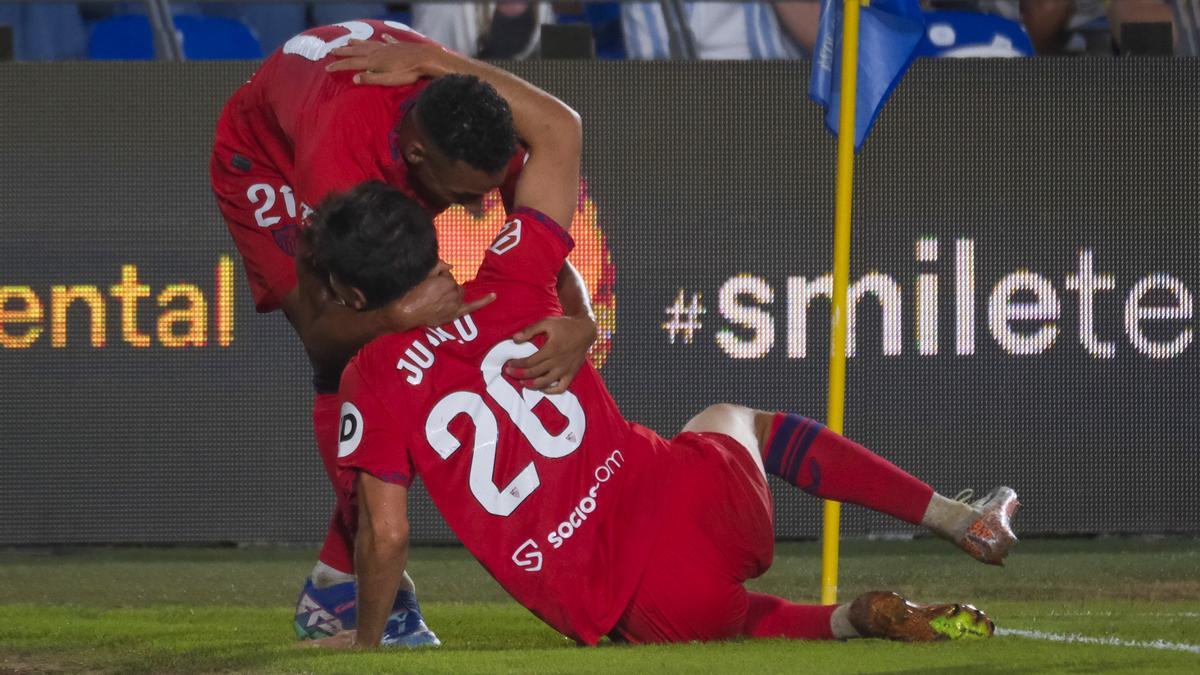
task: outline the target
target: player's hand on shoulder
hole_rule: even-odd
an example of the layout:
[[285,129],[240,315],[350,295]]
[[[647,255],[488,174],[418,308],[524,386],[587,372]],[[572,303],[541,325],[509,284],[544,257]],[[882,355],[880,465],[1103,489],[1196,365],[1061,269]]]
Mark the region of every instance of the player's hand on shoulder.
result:
[[513,339],[520,343],[529,341],[539,334],[546,334],[547,341],[536,353],[526,358],[509,361],[505,372],[521,381],[523,386],[550,394],[562,393],[567,390],[576,375],[586,361],[588,353],[597,336],[597,327],[593,318],[586,315],[568,317],[563,316],[546,318],[517,333]]
[[328,72],[355,71],[354,83],[366,85],[401,86],[413,83],[423,77],[435,77],[443,73],[442,62],[452,55],[436,44],[398,41],[386,34],[382,37],[386,42],[353,40],[347,45],[334,50],[330,53],[338,59],[325,67]]
[[464,293],[462,287],[448,274],[435,274],[425,279],[402,297],[392,302],[387,308],[393,330],[402,331],[421,326],[435,327],[445,324],[490,304],[496,297],[493,292],[471,302],[464,302]]

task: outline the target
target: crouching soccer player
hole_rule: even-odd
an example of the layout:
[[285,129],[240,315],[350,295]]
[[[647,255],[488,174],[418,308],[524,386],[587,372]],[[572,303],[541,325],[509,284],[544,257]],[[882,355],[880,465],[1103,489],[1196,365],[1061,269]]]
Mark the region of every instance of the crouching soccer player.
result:
[[[421,326],[438,326],[490,301],[487,297],[461,303],[461,289],[449,278],[431,278],[398,302],[381,304],[366,312],[352,312],[337,304],[308,264],[309,254],[296,236],[315,203],[366,180],[382,180],[406,193],[432,215],[458,202],[475,212],[481,209],[484,194],[499,186],[507,203],[526,153],[518,147],[518,138],[531,150],[540,147],[541,112],[562,106],[555,98],[505,72],[451,53],[399,23],[371,20],[318,27],[296,36],[273,54],[227,103],[218,122],[211,164],[212,185],[222,213],[241,254],[258,312],[282,310],[302,342],[314,368],[313,424],[322,463],[331,480],[336,480],[336,441],[340,402],[336,394],[338,379],[351,355],[378,334]],[[335,513],[316,564],[297,601],[293,625],[301,639],[322,637],[355,625],[353,536]],[[558,287],[567,312],[526,327],[526,334],[546,333],[550,345],[527,364],[539,386],[555,392],[568,385],[597,335],[581,282],[573,270],[564,265]],[[406,620],[389,629],[389,643],[416,647],[439,644],[422,619],[413,584],[408,578],[394,601],[406,610]],[[358,77],[339,71],[357,64],[357,59],[335,60],[352,37],[364,40],[347,49],[348,55],[370,54],[387,40],[398,44],[374,58],[404,54],[403,72],[365,73]],[[357,83],[386,81],[391,87],[361,86]]]
[[[845,605],[803,605],[746,590],[742,583],[767,571],[773,556],[773,512],[765,473],[770,472],[819,497],[857,503],[930,528],[984,562],[999,563],[1016,540],[1008,524],[1016,497],[1007,487],[972,505],[954,502],[865,448],[801,416],[718,404],[700,413],[671,442],[624,418],[595,370],[586,365],[563,394],[549,394],[527,388],[509,362],[537,350],[508,338],[530,319],[559,311],[553,283],[573,243],[567,229],[575,208],[581,140],[578,118],[572,114],[544,120],[555,129],[548,152],[533,152],[516,187],[516,207],[485,255],[477,277],[465,287],[467,299],[495,292],[497,301],[441,327],[381,335],[362,349],[343,373],[338,481],[355,509],[343,515],[356,522],[359,628],[318,642],[328,647],[379,646],[408,554],[407,490],[418,474],[457,537],[516,600],[560,633],[590,646],[604,636],[635,643],[725,639],[737,636],[826,639],[864,636],[919,641],[989,636],[994,625],[982,612],[966,604],[917,606],[893,593],[873,592]],[[310,230],[318,263],[328,274],[332,291],[349,307],[365,310],[394,299],[425,278],[447,274],[428,215],[404,196],[381,184],[365,184],[322,205]]]

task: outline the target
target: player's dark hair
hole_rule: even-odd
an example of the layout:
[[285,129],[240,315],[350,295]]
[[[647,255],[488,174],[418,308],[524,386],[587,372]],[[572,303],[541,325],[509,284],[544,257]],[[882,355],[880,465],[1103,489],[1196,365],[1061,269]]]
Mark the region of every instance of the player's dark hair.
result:
[[498,171],[507,165],[513,156],[517,140],[509,105],[490,84],[470,75],[453,74],[437,78],[424,89],[418,99],[415,109],[420,126],[435,146],[451,160],[461,160],[476,169],[489,173]]
[[347,192],[327,198],[316,211],[306,233],[315,265],[324,272],[334,274],[343,282],[359,289],[366,297],[368,308],[377,307],[401,296],[425,278],[438,261],[437,239],[431,216],[418,204],[390,186],[376,181],[363,183]]

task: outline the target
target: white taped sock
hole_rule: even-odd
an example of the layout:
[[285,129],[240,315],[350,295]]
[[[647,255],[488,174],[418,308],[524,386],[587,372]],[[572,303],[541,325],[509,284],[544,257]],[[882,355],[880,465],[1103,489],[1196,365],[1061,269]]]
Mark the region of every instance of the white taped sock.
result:
[[969,504],[951,499],[935,493],[932,497],[923,517],[921,524],[942,537],[955,541],[962,537],[973,522],[980,516]]
[[311,578],[316,588],[327,588],[341,583],[352,582],[355,580],[355,575],[340,571],[322,562],[318,561],[311,572]]
[[407,591],[415,594],[416,590],[414,582],[406,569],[401,579],[400,590],[403,591]]
[[851,604],[847,603],[837,607],[831,615],[830,622],[831,630],[835,639],[849,639],[862,637],[861,635],[854,627],[849,618]]

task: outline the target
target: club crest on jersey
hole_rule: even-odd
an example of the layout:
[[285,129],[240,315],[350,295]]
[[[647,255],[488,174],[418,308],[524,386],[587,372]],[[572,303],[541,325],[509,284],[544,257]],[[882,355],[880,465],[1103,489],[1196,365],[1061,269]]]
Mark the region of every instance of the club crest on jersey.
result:
[[358,447],[361,441],[363,432],[363,420],[360,412],[354,404],[348,401],[343,403],[341,410],[341,417],[339,429],[338,457],[343,458],[353,453]]
[[498,255],[502,255],[516,246],[520,243],[522,222],[518,219],[506,222],[488,250]]
[[297,244],[298,229],[296,225],[290,224],[271,231],[272,236],[278,248],[290,257],[295,257],[295,253]]

